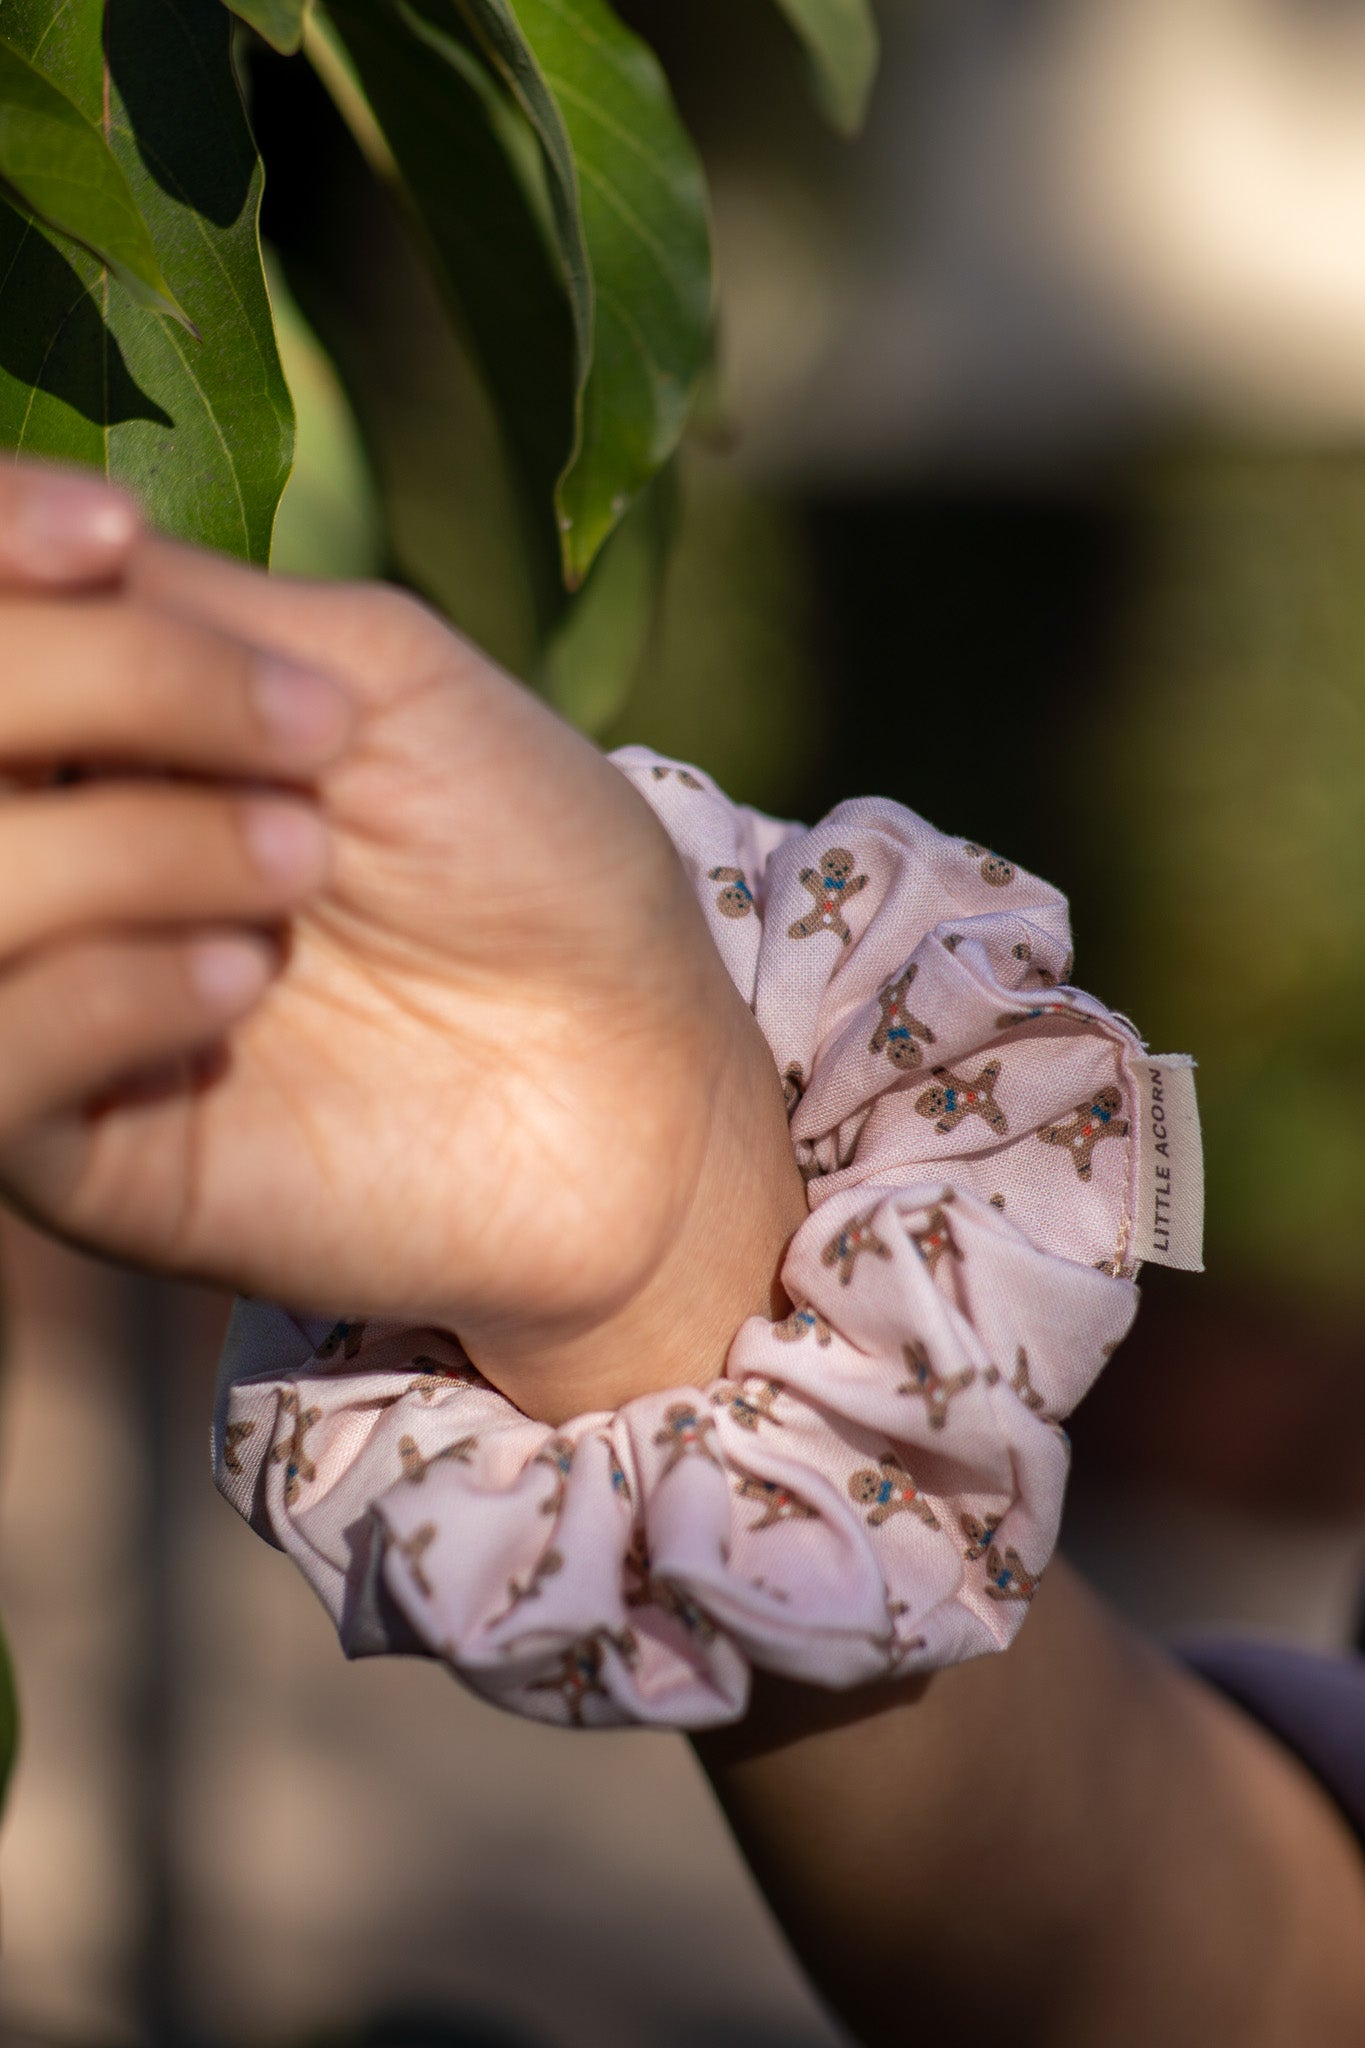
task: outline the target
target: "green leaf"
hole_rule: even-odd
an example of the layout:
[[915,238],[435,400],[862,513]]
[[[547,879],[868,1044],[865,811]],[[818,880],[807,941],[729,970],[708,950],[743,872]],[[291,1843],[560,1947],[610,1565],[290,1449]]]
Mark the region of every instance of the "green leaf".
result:
[[[709,345],[712,305],[705,185],[696,153],[679,119],[658,61],[601,0],[451,0],[474,30],[535,131],[544,156],[556,248],[574,317],[577,395],[573,442],[555,493],[565,580],[575,588],[630,502],[677,448]],[[431,0],[423,0],[423,18],[436,18]]]
[[188,324],[165,284],[149,230],[138,211],[125,176],[102,134],[59,89],[6,42],[0,39],[0,185],[50,227],[71,238],[105,263],[134,298]]
[[862,124],[879,57],[878,31],[869,0],[775,0],[805,47],[813,94],[830,124],[843,135],[855,135]]
[[262,175],[231,66],[229,15],[217,0],[74,0],[4,0],[5,36],[105,134],[155,242],[168,286],[202,335],[198,343],[164,318],[110,292],[106,268],[83,251],[60,246],[43,226],[0,203],[0,446],[93,464],[133,489],[156,525],[185,538],[264,562],[292,453],[293,415],[277,353],[256,228]]
[[596,736],[618,716],[628,698],[653,635],[663,595],[665,570],[677,525],[676,464],[670,463],[646,486],[602,548],[586,582],[567,609],[546,650],[542,682],[546,695],[572,722]]
[[291,54],[298,50],[303,40],[305,16],[308,10],[309,0],[226,0],[232,12],[254,29],[266,41],[282,54]]
[[373,0],[336,0],[310,32],[308,53],[374,167],[396,183],[494,402],[516,487],[542,623],[547,625],[564,604],[552,507],[555,484],[573,443],[575,348],[569,308],[542,217],[546,201],[535,185],[541,164],[535,138],[478,56],[461,40],[453,14],[445,32]]

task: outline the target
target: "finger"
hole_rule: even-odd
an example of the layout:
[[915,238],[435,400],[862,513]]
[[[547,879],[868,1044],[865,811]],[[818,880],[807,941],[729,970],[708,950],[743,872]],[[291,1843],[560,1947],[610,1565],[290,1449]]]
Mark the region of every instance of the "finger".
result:
[[236,631],[249,618],[252,639],[304,664],[314,664],[349,683],[368,699],[386,697],[395,686],[429,671],[436,660],[448,661],[452,647],[464,647],[473,662],[492,673],[493,665],[411,594],[377,583],[345,583],[270,576],[228,558],[149,536],[139,545],[129,567],[129,586],[139,600],[223,631]]
[[130,760],[217,774],[277,776],[308,773],[336,756],[349,736],[352,709],[335,680],[252,648],[230,634],[167,616],[123,597],[98,596],[56,601],[46,598],[9,599],[0,615],[6,657],[4,685],[0,689],[0,758],[10,763],[49,759]]
[[43,464],[0,461],[0,584],[49,589],[107,583],[115,578],[126,563],[139,532],[138,512],[131,500],[95,473],[63,470]]
[[83,942],[41,953],[0,980],[0,1142],[37,1119],[91,1098],[133,1073],[208,1044],[255,1003],[271,978],[278,956],[268,941],[256,934],[212,930],[191,937],[107,939]]
[[233,796],[175,785],[113,782],[26,796],[0,805],[0,874],[11,878],[0,894],[0,957],[108,925],[267,921],[299,903],[322,882],[327,860],[327,833],[318,813],[304,802],[275,797]]

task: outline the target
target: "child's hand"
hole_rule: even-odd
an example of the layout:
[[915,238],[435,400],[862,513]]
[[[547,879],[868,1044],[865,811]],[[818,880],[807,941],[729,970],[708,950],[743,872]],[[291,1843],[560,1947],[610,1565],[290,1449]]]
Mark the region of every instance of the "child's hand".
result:
[[[0,863],[4,955],[27,949],[0,986],[0,1043],[12,1074],[18,991],[47,1021],[23,1030],[61,1050],[56,1072],[0,1113],[0,1176],[45,1221],[102,1249],[326,1311],[398,1315],[449,1324],[512,1398],[549,1417],[717,1371],[738,1321],[768,1307],[783,1242],[805,1213],[769,1052],[722,966],[666,835],[626,781],[583,740],[413,601],[383,588],[279,582],[192,551],[140,540],[117,589],[72,601],[0,596],[11,683],[0,698],[0,754],[29,761],[116,756],[230,777],[314,777],[330,840],[326,880],[287,927],[280,970],[216,1063],[89,1106],[90,1083],[205,1041],[221,1018],[166,990],[190,989],[188,929],[268,921],[316,884],[319,859],[265,885],[239,853],[239,794],[121,782],[9,801],[2,829],[33,834],[41,807],[55,807],[47,841]],[[321,676],[295,698],[306,734],[270,749],[251,704],[267,663],[259,648]],[[34,878],[72,860],[76,808],[107,809],[75,913],[53,911]],[[326,681],[336,679],[353,708],[351,740]],[[135,1012],[120,1058],[108,1051]]]

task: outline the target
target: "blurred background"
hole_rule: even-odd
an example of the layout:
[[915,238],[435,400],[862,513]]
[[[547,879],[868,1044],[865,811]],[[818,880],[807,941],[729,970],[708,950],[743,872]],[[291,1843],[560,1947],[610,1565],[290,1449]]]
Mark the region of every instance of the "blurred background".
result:
[[[1196,1054],[1208,1158],[1207,1274],[1148,1273],[1139,1327],[1077,1419],[1072,1557],[1133,1619],[1164,1637],[1213,1624],[1333,1648],[1359,1640],[1365,1561],[1365,75],[1363,0],[883,0],[884,60],[865,137],[850,148],[816,127],[773,12],[728,0],[639,0],[621,9],[660,49],[712,177],[723,324],[722,372],[685,459],[676,554],[647,655],[624,702],[566,701],[606,745],[634,739],[703,764],[736,796],[796,816],[875,789],[1044,873],[1072,897],[1080,983],[1134,1017],[1156,1048]],[[426,1664],[345,1664],[306,1586],[215,1498],[206,1463],[213,1364],[225,1303],[95,1266],[5,1223],[0,1587],[25,1709],[24,1750],[0,1845],[2,2037],[88,2048],[474,2048],[835,2048],[837,2040],[772,1930],[682,1741],[653,1735],[570,1736],[499,1717]],[[253,111],[271,175],[265,212],[302,450],[277,531],[277,566],[319,574],[390,573],[420,589],[515,671],[532,629],[489,411],[395,219],[303,65],[260,56],[252,66]]]

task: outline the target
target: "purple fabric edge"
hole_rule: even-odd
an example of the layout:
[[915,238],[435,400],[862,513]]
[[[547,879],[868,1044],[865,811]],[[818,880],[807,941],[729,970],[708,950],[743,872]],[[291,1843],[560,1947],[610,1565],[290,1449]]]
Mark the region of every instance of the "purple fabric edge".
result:
[[1329,1655],[1268,1642],[1210,1635],[1183,1639],[1172,1646],[1180,1661],[1265,1727],[1311,1771],[1340,1809],[1365,1850],[1365,1656]]

